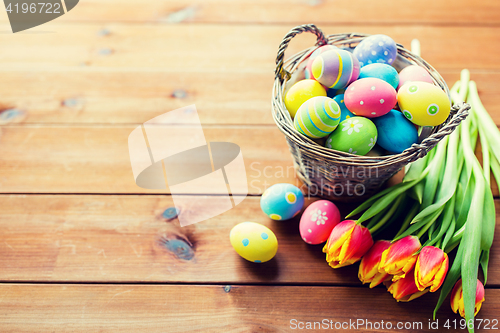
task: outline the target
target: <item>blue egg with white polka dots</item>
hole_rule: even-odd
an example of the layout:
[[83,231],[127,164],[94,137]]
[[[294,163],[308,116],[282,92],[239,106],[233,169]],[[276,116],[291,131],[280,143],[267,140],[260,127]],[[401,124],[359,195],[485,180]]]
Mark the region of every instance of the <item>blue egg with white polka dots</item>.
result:
[[396,44],[394,40],[388,36],[381,34],[370,36],[361,41],[355,48],[353,52],[354,56],[358,59],[360,66],[361,67],[371,64],[378,63],[382,63],[391,65],[396,58],[397,54],[397,48]]
[[270,187],[263,193],[260,203],[262,211],[269,217],[274,220],[288,220],[299,214],[304,204],[304,197],[300,189],[291,184],[283,183],[281,184],[276,184]]
[[360,72],[359,79],[366,78],[377,78],[389,83],[395,90],[398,86],[399,82],[399,77],[398,73],[395,68],[390,65],[381,63],[376,63],[367,65],[361,68]]
[[340,122],[345,121],[343,120],[356,116],[350,111],[349,111],[345,105],[344,98],[344,94],[339,94],[341,95],[338,95],[333,98],[337,103],[340,107],[341,111]]

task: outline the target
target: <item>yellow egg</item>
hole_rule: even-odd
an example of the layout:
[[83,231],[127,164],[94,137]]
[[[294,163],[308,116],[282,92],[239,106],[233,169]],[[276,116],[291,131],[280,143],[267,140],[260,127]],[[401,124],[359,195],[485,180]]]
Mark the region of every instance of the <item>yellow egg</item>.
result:
[[285,100],[285,105],[291,116],[293,118],[302,104],[308,100],[313,97],[320,96],[327,96],[326,90],[320,83],[315,80],[310,79],[306,79],[300,81],[296,83],[286,92],[284,102]]
[[398,103],[401,110],[405,117],[415,124],[421,126],[437,126],[443,123],[448,117],[450,113],[451,105],[450,101],[447,95],[442,89],[435,85],[427,82],[420,82],[414,81],[405,83],[399,90],[397,96]]
[[242,222],[233,227],[230,233],[230,241],[232,246],[239,255],[245,259],[252,262],[261,263],[271,260],[275,255],[277,251],[278,245],[277,239],[274,233],[268,228],[260,224],[252,222]]

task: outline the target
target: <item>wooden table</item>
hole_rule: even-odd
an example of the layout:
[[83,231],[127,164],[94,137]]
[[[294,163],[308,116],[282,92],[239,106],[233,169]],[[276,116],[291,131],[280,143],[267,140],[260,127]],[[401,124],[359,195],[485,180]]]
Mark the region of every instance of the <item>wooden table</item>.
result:
[[[500,1],[490,0],[472,3],[466,0],[375,1],[365,0],[350,2],[312,0],[201,0],[195,1],[83,0],[70,13],[54,21],[25,32],[11,34],[6,15],[2,10],[0,64],[0,328],[1,332],[127,331],[132,332],[270,332],[297,331],[300,323],[330,320],[335,324],[359,320],[409,323],[422,322],[407,331],[434,331],[427,327],[438,295],[430,293],[410,303],[396,303],[383,286],[371,290],[357,280],[357,266],[336,270],[329,268],[319,246],[309,246],[299,238],[297,218],[289,222],[272,222],[259,210],[259,196],[265,187],[278,182],[297,183],[284,137],[272,122],[270,101],[275,57],[281,38],[295,25],[314,22],[327,33],[356,32],[388,34],[407,48],[414,37],[420,39],[423,57],[437,69],[451,86],[463,68],[470,69],[484,104],[496,122],[500,125]],[[166,220],[162,213],[174,203],[166,191],[141,189],[135,184],[130,167],[126,138],[134,127],[160,114],[195,102],[208,141],[231,141],[241,146],[247,169],[251,194],[237,207],[208,221],[181,228],[177,220]],[[279,238],[279,252],[271,262],[259,266],[242,260],[230,246],[229,230],[240,221],[254,221],[270,227]],[[498,231],[492,250],[485,303],[477,318],[500,320],[500,235]],[[286,54],[290,55],[315,43],[313,36],[298,36]],[[446,302],[438,314],[441,332],[457,330],[442,328],[447,319],[460,321]],[[352,331],[372,331],[364,326]]]

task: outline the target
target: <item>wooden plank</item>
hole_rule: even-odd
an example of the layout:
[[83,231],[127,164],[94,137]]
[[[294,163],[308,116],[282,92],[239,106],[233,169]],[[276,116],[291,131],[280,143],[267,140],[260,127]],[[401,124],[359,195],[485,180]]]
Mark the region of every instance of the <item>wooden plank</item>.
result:
[[[227,72],[219,72],[199,73],[171,71],[162,72],[144,71],[114,71],[88,68],[72,70],[70,75],[65,71],[38,70],[34,71],[4,71],[0,73],[4,79],[0,83],[2,109],[16,108],[18,112],[9,111],[9,115],[0,113],[0,123],[57,124],[123,124],[142,123],[164,112],[195,103],[202,123],[207,124],[274,124],[271,114],[271,103],[270,98],[273,82],[273,75],[271,70],[264,72],[259,71],[237,75]],[[472,71],[471,78],[476,81],[483,104],[492,116],[496,124],[500,124],[500,72]],[[459,78],[459,71],[446,71],[441,73],[451,87]]]
[[[287,332],[300,327],[308,322],[332,321],[332,328],[322,328],[317,324],[315,332],[321,329],[340,331],[343,323],[345,330],[362,331],[375,331],[375,322],[384,326],[376,332],[397,332],[397,324],[406,325],[409,332],[437,332],[428,327],[437,298],[437,294],[425,295],[409,304],[395,302],[390,294],[381,288],[369,291],[363,288],[328,287],[208,286],[164,285],[158,286],[136,285],[24,285],[8,284],[0,286],[1,302],[0,329],[4,332],[64,332],[83,331],[158,332],[240,332],[244,331],[261,332]],[[486,289],[486,300],[476,318],[498,321],[498,314],[500,310],[500,289]],[[448,331],[443,327],[448,319],[453,331],[460,331],[453,329],[453,319],[459,324],[461,318],[451,311],[446,301],[438,313],[439,331]],[[371,322],[373,326],[351,326],[350,321],[356,323],[357,319]],[[475,332],[490,332],[478,328]],[[392,329],[387,328],[389,321]]]
[[[68,126],[12,125],[3,127],[0,139],[0,193],[169,193],[169,190],[152,190],[140,188],[135,184],[130,163],[128,147],[128,136],[136,126]],[[286,182],[301,186],[295,174],[292,158],[284,136],[276,126],[205,126],[204,131],[207,142],[232,142],[240,146],[245,164],[249,194],[260,194],[272,184]],[[208,184],[202,193],[214,193]],[[494,194],[498,195],[497,189],[493,186]]]
[[[360,285],[357,276],[357,265],[335,270],[327,266],[321,245],[311,246],[302,241],[298,232],[298,218],[282,222],[269,220],[260,210],[260,197],[248,197],[240,205],[210,220],[181,228],[177,220],[166,220],[161,214],[168,208],[173,206],[172,198],[167,196],[30,195],[1,195],[0,200],[0,268],[0,281],[91,282],[165,282],[214,283]],[[272,261],[259,265],[248,262],[238,256],[229,243],[229,232],[234,225],[244,221],[253,221],[267,226],[276,233],[279,244],[278,253]],[[496,200],[497,230],[491,253],[488,282],[489,286],[500,286],[500,200]],[[353,209],[353,205],[338,204],[343,217]],[[189,207],[181,207],[181,213],[186,213]]]
[[[156,71],[160,68],[174,68],[178,71],[191,72],[216,72],[243,73],[256,71],[274,71],[274,63],[279,44],[284,36],[294,25],[289,24],[264,26],[256,25],[225,25],[207,24],[195,25],[121,24],[117,23],[106,25],[109,35],[102,36],[103,24],[62,23],[55,21],[43,26],[44,31],[50,31],[55,33],[20,33],[14,38],[8,34],[0,35],[0,41],[3,46],[0,56],[0,70],[31,70],[37,68],[51,68],[66,69],[80,66],[105,67],[117,69],[128,68]],[[389,35],[396,41],[408,47],[412,39],[418,38],[422,45],[422,53],[427,61],[439,70],[450,69],[460,70],[465,67],[471,69],[500,69],[496,55],[499,51],[500,26],[440,26],[365,24],[345,25],[320,25],[326,34],[352,32],[362,32],[372,34],[381,33]],[[296,37],[287,55],[314,45],[314,39],[312,35]],[[468,43],[464,52],[464,41]]]
[[[168,193],[168,190],[154,190],[142,189],[135,184],[130,163],[128,147],[128,136],[136,126],[99,127],[18,126],[4,127],[0,142],[0,192],[5,193],[18,192],[25,193]],[[287,182],[297,184],[290,154],[283,135],[275,126],[246,127],[238,126],[228,127],[205,127],[204,131],[207,142],[233,142],[242,148],[250,194],[261,194],[265,188],[277,182]],[[213,193],[208,187],[204,193]]]
[[270,23],[283,23],[296,24],[310,22],[327,23],[333,21],[351,23],[400,23],[413,24],[417,23],[448,24],[497,24],[500,7],[497,1],[493,0],[483,1],[472,6],[465,0],[452,1],[448,0],[442,1],[423,0],[418,2],[407,0],[399,1],[397,7],[390,0],[383,0],[375,2],[367,0],[360,0],[356,2],[355,10],[348,5],[329,0],[324,1],[318,0],[289,1],[283,0],[266,1],[262,0],[253,1],[247,0],[208,0],[156,1],[146,6],[138,0],[129,0],[123,1],[109,0],[103,1],[91,0],[80,2],[77,8],[61,19],[68,21],[101,22],[117,21],[122,22],[185,22]]

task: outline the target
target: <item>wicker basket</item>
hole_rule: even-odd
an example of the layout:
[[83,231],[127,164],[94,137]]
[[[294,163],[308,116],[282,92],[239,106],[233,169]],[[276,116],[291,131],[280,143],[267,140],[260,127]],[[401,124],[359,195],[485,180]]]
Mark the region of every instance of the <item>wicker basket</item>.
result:
[[[284,104],[284,94],[286,85],[301,64],[315,50],[320,46],[327,44],[332,44],[341,48],[352,48],[369,35],[356,33],[338,34],[325,36],[322,31],[312,24],[294,27],[284,38],[280,45],[276,61],[275,81],[273,86],[272,107],[273,117],[278,127],[284,134],[290,149],[294,162],[294,166],[299,179],[306,185],[310,195],[318,196],[333,200],[346,201],[358,201],[374,194],[381,186],[387,180],[408,164],[424,156],[444,137],[452,132],[468,114],[470,106],[464,103],[453,106],[449,117],[442,125],[432,128],[426,127],[419,138],[419,142],[399,154],[380,156],[359,156],[327,148],[319,144],[295,130],[292,119]],[[436,83],[449,95],[448,87],[443,79],[436,70],[425,61],[398,44],[398,59],[394,62],[399,64],[403,67],[410,64],[416,64],[426,69]],[[291,39],[302,32],[311,32],[317,36],[317,45],[296,54],[284,62],[284,53]]]

